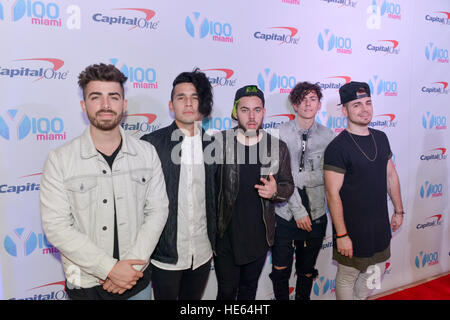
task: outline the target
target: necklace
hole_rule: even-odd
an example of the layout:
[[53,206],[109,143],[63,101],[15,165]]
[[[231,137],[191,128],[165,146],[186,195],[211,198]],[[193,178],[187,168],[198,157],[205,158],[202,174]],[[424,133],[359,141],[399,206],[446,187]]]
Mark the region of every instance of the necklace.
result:
[[346,130],[349,135],[358,148],[367,159],[372,162],[376,160],[377,156],[377,145],[373,135],[371,131],[369,129],[369,132],[371,136],[375,146],[375,155],[373,159],[370,159],[367,155],[357,143],[355,139],[353,137],[351,133],[347,130]]

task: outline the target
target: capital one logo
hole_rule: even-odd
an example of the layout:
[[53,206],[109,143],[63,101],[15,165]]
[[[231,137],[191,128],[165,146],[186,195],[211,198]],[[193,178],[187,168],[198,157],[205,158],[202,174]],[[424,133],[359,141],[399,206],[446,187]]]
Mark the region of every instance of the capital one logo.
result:
[[426,222],[417,224],[416,229],[421,230],[431,227],[441,226],[443,222],[442,219],[443,214],[437,214],[426,218]]
[[437,251],[429,253],[425,253],[424,251],[420,251],[418,255],[415,258],[414,263],[417,269],[421,269],[427,266],[431,266],[439,263],[439,254]]
[[429,94],[434,94],[432,93],[441,94],[447,94],[449,93],[449,89],[447,89],[449,84],[448,82],[444,81],[440,81],[436,82],[430,83],[435,86],[423,86],[420,91]]
[[397,96],[398,94],[398,85],[396,81],[383,80],[382,78],[377,75],[375,75],[369,80],[368,84],[371,92],[376,94],[378,95],[382,94],[386,96]]
[[325,29],[324,31],[319,33],[317,41],[319,48],[323,51],[329,52],[335,48],[337,53],[350,54],[352,53],[352,43],[351,38],[343,36],[339,36],[332,33],[330,29]]
[[17,228],[11,234],[6,236],[3,243],[5,249],[11,256],[16,257],[22,257],[30,255],[36,248],[38,243],[38,238],[35,233],[31,231],[24,228]]
[[397,115],[393,114],[379,114],[381,115],[376,115],[374,120],[371,121],[369,125],[371,127],[388,128],[392,128],[396,127],[398,121],[394,121]]
[[440,48],[433,43],[430,42],[425,48],[425,56],[428,61],[430,61],[440,63],[449,63],[449,54],[448,49],[442,48]]
[[332,81],[334,80],[323,82],[316,82],[316,84],[320,86],[323,90],[331,89],[335,89],[338,90],[343,85],[350,82],[351,81],[351,77],[349,76],[333,76],[325,78],[328,79],[336,79],[339,81]]
[[205,73],[209,81],[213,87],[218,87],[216,86],[225,87],[231,87],[236,85],[237,80],[232,78],[234,72],[232,69],[224,68],[213,68],[211,69],[204,69],[200,70]]
[[212,36],[212,40],[215,41],[228,42],[233,43],[232,28],[231,23],[225,22],[221,22],[217,21],[209,20],[201,15],[200,12],[193,12],[192,15],[186,17],[185,22],[185,28],[188,34],[193,38],[202,39],[209,35]]
[[258,74],[257,78],[257,82],[259,87],[262,91],[272,93],[275,89],[279,89],[279,93],[289,93],[295,86],[297,82],[294,76],[283,75],[279,75],[273,72],[270,68],[267,68]]
[[431,114],[430,112],[426,112],[422,117],[422,126],[426,129],[430,129],[443,130],[447,129],[446,120],[446,116],[440,115]]
[[419,194],[422,199],[427,198],[434,198],[443,196],[443,185],[441,184],[434,184],[428,181],[425,181],[425,182],[420,188]]
[[313,289],[313,291],[316,296],[326,295],[329,291],[330,293],[335,292],[335,280],[325,278],[323,276],[314,282]]
[[[35,79],[34,82],[38,81],[42,79],[53,80],[66,80],[68,75],[69,71],[61,71],[62,66],[64,65],[64,61],[60,59],[54,58],[29,58],[25,59],[17,59],[12,61],[26,62],[26,64],[31,64],[36,67],[19,66],[11,67],[0,67],[0,76],[4,76],[9,78],[22,77],[33,79]],[[41,62],[52,65],[52,67],[48,68],[41,66]]]
[[448,155],[446,154],[447,148],[441,147],[437,148],[436,148],[429,150],[428,154],[423,154],[420,156],[420,160],[424,161],[435,160],[446,160]]
[[450,12],[442,11],[433,12],[435,13],[441,14],[437,16],[435,15],[428,15],[428,13],[425,17],[425,20],[434,23],[439,23],[445,25],[450,25]]
[[[138,13],[139,17],[128,17],[120,15],[119,17],[113,16],[104,15],[101,13],[95,13],[92,17],[93,21],[107,24],[111,25],[116,24],[122,25],[131,26],[128,30],[129,31],[137,28],[141,29],[154,30],[158,27],[160,21],[150,21],[155,16],[156,12],[152,10],[143,8],[116,8],[111,10],[117,10],[130,12],[135,14]],[[145,18],[140,16],[145,15]]]
[[150,133],[159,129],[160,125],[154,123],[157,117],[155,114],[145,113],[140,114],[125,114],[124,119],[121,125],[124,130],[128,132],[132,135],[143,133],[142,134]]

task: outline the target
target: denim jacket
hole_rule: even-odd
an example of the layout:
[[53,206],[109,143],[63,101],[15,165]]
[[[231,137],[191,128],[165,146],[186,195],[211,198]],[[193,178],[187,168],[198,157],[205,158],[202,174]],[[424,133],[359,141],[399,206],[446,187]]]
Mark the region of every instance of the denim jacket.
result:
[[[116,157],[111,170],[104,158],[95,148],[88,127],[83,134],[55,150],[51,151],[46,161],[41,181],[40,193],[42,226],[50,243],[60,251],[62,264],[68,283],[76,287],[89,288],[99,284],[99,280],[105,280],[117,260],[113,258],[114,222],[114,206],[116,209],[120,259],[137,259],[148,261],[157,243],[168,217],[168,201],[164,179],[159,158],[154,148],[151,144],[126,135],[121,127],[122,147]],[[141,269],[140,265],[134,268]]]
[[323,158],[325,149],[334,137],[333,132],[328,128],[316,122],[307,131],[307,139],[304,163],[305,168],[303,172],[299,172],[299,168],[301,155],[301,144],[302,134],[306,131],[301,129],[297,119],[295,119],[283,124],[279,128],[280,139],[286,143],[288,147],[291,159],[292,176],[294,180],[295,188],[294,192],[287,202],[277,204],[275,212],[281,217],[289,221],[293,216],[296,221],[308,215],[307,211],[302,204],[301,198],[297,188],[303,189],[305,186],[311,210],[311,214],[312,220],[316,220],[326,213],[326,202],[324,186],[323,167]]

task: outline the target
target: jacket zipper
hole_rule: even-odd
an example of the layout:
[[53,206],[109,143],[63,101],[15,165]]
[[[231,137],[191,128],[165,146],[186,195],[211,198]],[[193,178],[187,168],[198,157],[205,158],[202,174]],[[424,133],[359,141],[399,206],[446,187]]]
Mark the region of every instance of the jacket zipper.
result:
[[262,216],[266,231],[266,239],[267,243],[269,246],[270,248],[270,244],[267,236],[268,235],[268,231],[267,224],[265,219],[264,210],[264,203],[262,198],[260,198],[262,206]]

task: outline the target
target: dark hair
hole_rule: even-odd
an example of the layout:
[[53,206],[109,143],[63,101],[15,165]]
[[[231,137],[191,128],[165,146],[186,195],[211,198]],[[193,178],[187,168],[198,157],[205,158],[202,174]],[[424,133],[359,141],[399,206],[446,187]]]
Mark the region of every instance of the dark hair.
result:
[[101,64],[94,64],[87,67],[79,75],[78,85],[83,91],[83,97],[85,100],[85,89],[89,82],[94,81],[100,81],[117,82],[121,85],[123,98],[124,96],[124,88],[123,84],[126,82],[127,78],[124,74],[113,65],[109,64],[99,63]]
[[208,79],[205,74],[198,69],[200,68],[196,68],[191,72],[184,72],[178,75],[173,82],[173,87],[171,93],[171,101],[173,101],[174,94],[174,90],[176,85],[182,83],[192,83],[196,89],[199,99],[199,105],[198,109],[201,114],[205,117],[209,116],[212,110],[213,102],[213,98],[212,87]]
[[323,95],[322,94],[320,86],[316,84],[314,84],[307,82],[300,82],[296,84],[296,85],[290,93],[288,98],[290,102],[292,105],[297,104],[299,104],[305,97],[307,95],[312,91],[314,91],[317,95],[320,101]]

